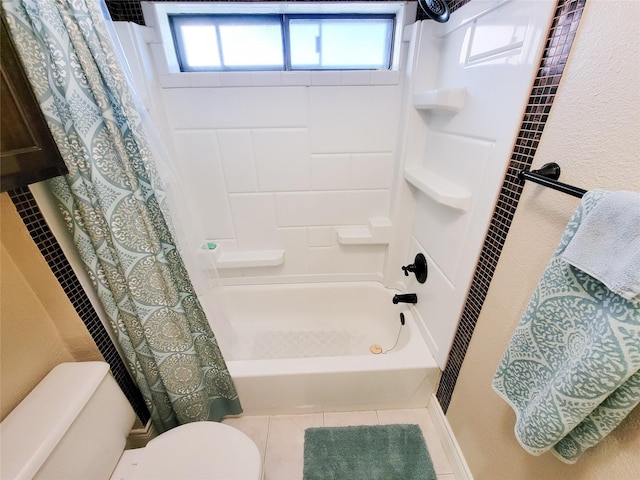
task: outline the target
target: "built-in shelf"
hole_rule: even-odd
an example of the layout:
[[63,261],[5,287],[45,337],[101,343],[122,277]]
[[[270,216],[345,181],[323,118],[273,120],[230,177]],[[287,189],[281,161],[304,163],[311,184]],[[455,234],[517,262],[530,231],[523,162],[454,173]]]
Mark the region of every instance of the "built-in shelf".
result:
[[465,189],[431,171],[421,167],[406,167],[404,171],[404,177],[413,186],[439,204],[464,212],[468,210],[471,199],[471,193]]
[[224,252],[222,246],[218,245],[212,248],[209,245],[209,250],[213,256],[215,264],[218,269],[244,268],[251,267],[267,267],[280,265],[284,263],[284,250],[266,250],[244,251],[234,251]]
[[370,218],[368,226],[343,227],[337,229],[338,238],[338,242],[343,245],[358,245],[389,244],[392,232],[392,225],[389,219],[384,217],[379,217],[375,218]]
[[418,93],[413,95],[413,106],[418,110],[424,110],[439,111],[457,113],[463,108],[466,98],[466,88],[445,88],[441,89],[436,89]]

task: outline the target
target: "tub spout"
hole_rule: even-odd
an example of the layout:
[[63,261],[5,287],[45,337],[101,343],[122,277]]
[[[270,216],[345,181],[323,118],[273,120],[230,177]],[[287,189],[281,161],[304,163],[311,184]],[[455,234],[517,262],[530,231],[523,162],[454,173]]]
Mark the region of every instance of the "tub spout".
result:
[[394,304],[403,303],[407,303],[416,304],[418,300],[417,299],[417,295],[412,293],[410,294],[398,294],[394,295],[393,300],[392,300]]

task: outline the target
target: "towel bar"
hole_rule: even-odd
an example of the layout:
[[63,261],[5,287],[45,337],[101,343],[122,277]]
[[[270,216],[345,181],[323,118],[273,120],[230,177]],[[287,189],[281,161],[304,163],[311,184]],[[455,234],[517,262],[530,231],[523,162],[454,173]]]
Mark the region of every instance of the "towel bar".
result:
[[533,182],[576,197],[581,198],[586,192],[586,190],[557,181],[561,172],[560,166],[556,163],[552,162],[544,165],[540,169],[531,171],[521,170],[518,174],[518,178],[522,181],[528,180]]

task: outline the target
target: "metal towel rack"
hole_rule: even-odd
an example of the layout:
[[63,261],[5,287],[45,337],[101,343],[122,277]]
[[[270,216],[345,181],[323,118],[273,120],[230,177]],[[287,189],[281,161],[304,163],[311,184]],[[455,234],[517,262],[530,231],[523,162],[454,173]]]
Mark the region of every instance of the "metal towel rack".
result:
[[586,192],[586,190],[576,187],[557,181],[561,172],[560,166],[554,162],[543,165],[541,169],[531,171],[521,170],[518,174],[518,178],[522,181],[528,180],[533,182],[576,197],[581,198]]

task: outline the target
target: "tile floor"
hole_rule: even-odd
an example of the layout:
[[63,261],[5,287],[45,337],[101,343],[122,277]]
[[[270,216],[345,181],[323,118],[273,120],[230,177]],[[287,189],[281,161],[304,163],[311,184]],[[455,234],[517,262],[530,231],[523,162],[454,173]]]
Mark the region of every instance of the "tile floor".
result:
[[225,419],[224,422],[237,428],[252,438],[261,451],[263,462],[264,480],[301,480],[303,471],[304,429],[312,427],[333,426],[368,425],[403,423],[419,424],[425,438],[438,480],[456,480],[451,467],[431,419],[426,409],[387,410],[352,412],[330,412],[310,414],[261,416],[246,416]]

